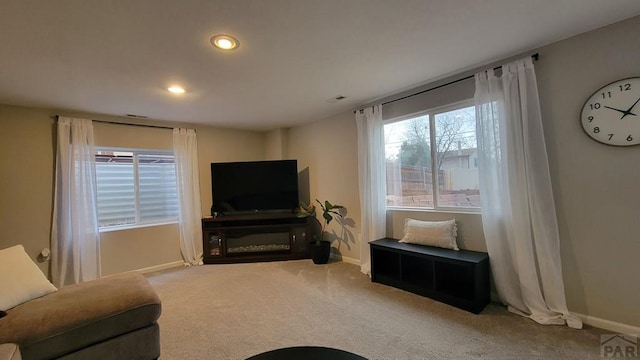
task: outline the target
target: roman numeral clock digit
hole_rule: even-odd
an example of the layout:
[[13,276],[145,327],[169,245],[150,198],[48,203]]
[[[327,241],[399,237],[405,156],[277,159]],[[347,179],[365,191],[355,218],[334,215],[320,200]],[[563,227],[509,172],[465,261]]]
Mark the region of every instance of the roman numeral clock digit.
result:
[[581,125],[585,133],[592,139],[604,144],[615,146],[630,146],[640,144],[640,77],[631,77],[612,82],[595,91],[586,101],[582,108],[581,119]]

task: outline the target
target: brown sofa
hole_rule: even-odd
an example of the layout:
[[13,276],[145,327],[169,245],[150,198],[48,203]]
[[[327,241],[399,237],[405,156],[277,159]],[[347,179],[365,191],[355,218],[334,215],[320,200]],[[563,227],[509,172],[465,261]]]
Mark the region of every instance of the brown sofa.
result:
[[[124,274],[64,287],[55,292],[19,305],[7,311],[7,316],[0,318],[0,344],[7,343],[17,344],[19,349],[14,358],[24,360],[43,359],[157,359],[160,354],[159,328],[157,321],[161,313],[161,303],[156,293],[144,276],[136,274]],[[10,346],[4,345],[8,353],[12,350]]]

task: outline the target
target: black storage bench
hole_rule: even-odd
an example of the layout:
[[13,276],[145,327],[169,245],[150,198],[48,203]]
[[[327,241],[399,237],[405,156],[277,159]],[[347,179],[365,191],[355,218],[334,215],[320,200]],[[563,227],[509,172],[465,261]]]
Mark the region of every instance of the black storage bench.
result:
[[394,239],[385,238],[370,242],[371,258],[371,275],[372,281],[409,291],[477,314],[481,312],[489,302],[489,258],[487,253],[465,250],[453,250],[421,245],[401,243]]

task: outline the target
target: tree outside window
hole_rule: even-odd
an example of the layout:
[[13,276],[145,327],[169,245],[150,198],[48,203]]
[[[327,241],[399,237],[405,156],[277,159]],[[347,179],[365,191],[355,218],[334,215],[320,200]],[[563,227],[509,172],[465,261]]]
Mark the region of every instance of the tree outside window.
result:
[[385,153],[387,172],[387,206],[427,208],[479,208],[480,202],[477,162],[477,145],[475,133],[475,107],[458,105],[427,112],[397,121],[393,121],[385,125]]

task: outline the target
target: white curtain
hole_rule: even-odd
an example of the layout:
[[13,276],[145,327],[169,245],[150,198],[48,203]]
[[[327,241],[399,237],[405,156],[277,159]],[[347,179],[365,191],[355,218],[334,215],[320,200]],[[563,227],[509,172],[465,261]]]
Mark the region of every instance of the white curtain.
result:
[[192,129],[173,128],[173,149],[176,168],[176,172],[179,207],[179,216],[180,246],[183,259],[186,266],[198,265],[202,265],[203,252],[201,222],[201,208],[198,163],[196,132]]
[[476,108],[481,200],[483,226],[494,280],[500,300],[513,312],[530,318],[541,324],[566,324],[573,328],[582,328],[581,318],[569,313],[566,303],[560,255],[560,242],[546,150],[534,66],[530,57],[502,66],[501,76],[492,69],[475,75],[476,85],[475,100]]
[[57,127],[57,142],[54,202],[52,225],[52,276],[54,284],[58,287],[95,279],[101,277],[100,248],[97,214],[96,172],[93,128],[91,120],[59,117]]
[[358,137],[358,166],[360,203],[362,223],[361,228],[361,247],[360,252],[361,272],[370,275],[371,270],[369,242],[386,236],[386,182],[384,148],[384,133],[382,117],[382,105],[378,105],[356,112],[356,118]]

